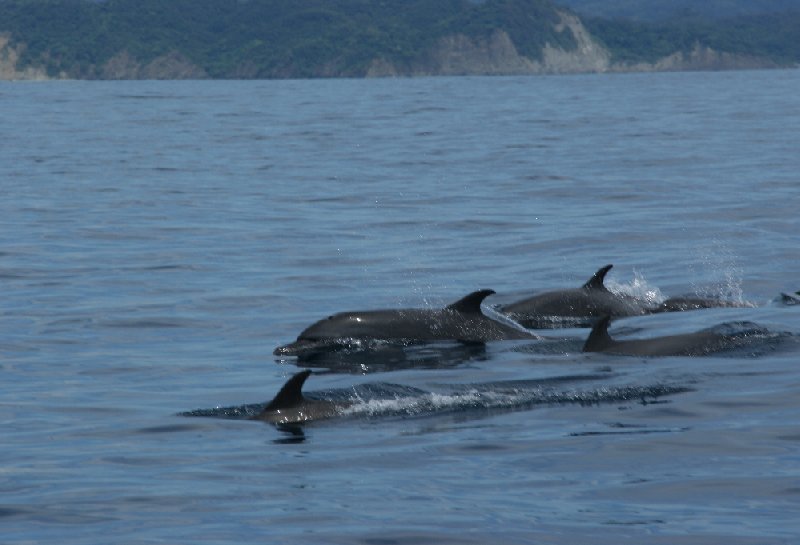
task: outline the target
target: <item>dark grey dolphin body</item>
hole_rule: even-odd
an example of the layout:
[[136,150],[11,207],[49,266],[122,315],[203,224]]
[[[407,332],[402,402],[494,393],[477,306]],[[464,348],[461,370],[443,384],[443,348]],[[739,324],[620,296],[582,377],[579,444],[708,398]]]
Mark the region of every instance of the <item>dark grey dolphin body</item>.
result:
[[610,264],[600,268],[582,287],[545,292],[501,307],[502,312],[525,327],[536,328],[550,328],[555,326],[568,325],[575,327],[589,327],[597,318],[608,315],[615,318],[647,314],[649,309],[645,302],[633,297],[615,294],[607,289],[604,284],[604,278],[613,265]]
[[650,313],[669,312],[675,312],[715,308],[734,308],[751,306],[742,303],[720,299],[692,296],[682,296],[678,297],[672,297],[667,299],[659,305],[649,310]]
[[287,381],[279,392],[273,399],[257,416],[251,418],[278,425],[286,425],[299,424],[310,421],[330,418],[340,415],[351,403],[344,401],[338,402],[309,399],[303,396],[302,388],[307,378],[311,375],[312,371],[306,370],[296,374]]
[[536,329],[560,327],[589,327],[601,317],[606,316],[618,318],[660,313],[727,307],[741,307],[750,305],[720,299],[692,296],[670,297],[658,305],[632,296],[613,293],[604,286],[604,278],[613,265],[610,264],[600,268],[582,287],[545,292],[523,300],[501,307],[500,311],[525,327]]
[[610,354],[638,356],[702,356],[742,346],[748,342],[747,335],[726,333],[721,332],[710,329],[691,333],[643,339],[619,341],[612,339],[608,332],[610,317],[606,316],[595,324],[583,348],[583,352],[600,352]]
[[493,320],[482,313],[481,302],[495,291],[486,289],[474,292],[443,309],[408,309],[357,311],[339,313],[311,325],[300,334],[295,342],[275,349],[274,355],[297,355],[308,351],[327,350],[350,346],[359,341],[381,341],[409,343],[443,341],[457,341],[469,343],[484,343],[489,341],[519,339],[537,339],[542,338],[519,327]]

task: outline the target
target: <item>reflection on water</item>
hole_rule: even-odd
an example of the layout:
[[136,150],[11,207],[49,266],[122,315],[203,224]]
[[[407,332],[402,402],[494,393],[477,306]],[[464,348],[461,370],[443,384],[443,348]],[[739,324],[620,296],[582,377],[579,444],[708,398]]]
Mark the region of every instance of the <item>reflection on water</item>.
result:
[[478,362],[487,360],[486,344],[480,343],[453,343],[407,344],[379,343],[364,349],[344,347],[337,350],[328,350],[304,353],[294,358],[288,358],[279,361],[287,363],[295,363],[298,367],[320,369],[335,373],[347,373],[364,374],[406,369],[443,369],[456,367],[471,361]]

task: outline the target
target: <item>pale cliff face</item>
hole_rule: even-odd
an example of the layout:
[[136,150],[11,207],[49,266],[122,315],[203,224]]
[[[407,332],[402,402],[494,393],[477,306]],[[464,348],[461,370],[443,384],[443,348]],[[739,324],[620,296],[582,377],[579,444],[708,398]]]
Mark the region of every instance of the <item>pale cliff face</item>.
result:
[[577,17],[560,11],[561,22],[555,26],[558,32],[571,31],[577,43],[577,48],[573,51],[567,51],[552,47],[548,44],[544,50],[544,66],[549,73],[603,72],[607,71],[610,66],[610,54],[602,45],[595,41]]
[[690,52],[676,52],[660,59],[653,63],[615,64],[610,68],[617,72],[641,72],[674,71],[730,70],[745,69],[778,68],[777,64],[767,59],[752,56],[719,52],[698,43]]
[[157,80],[172,79],[205,79],[209,76],[203,69],[195,65],[180,53],[174,51],[158,57],[146,64],[141,63],[126,51],[122,51],[113,57],[101,67],[100,79],[153,79]]
[[[105,65],[100,68],[97,78],[102,79],[204,79],[208,77],[205,71],[193,64],[178,52],[172,52],[161,56],[146,64],[141,63],[123,51],[108,61]],[[0,34],[0,80],[46,80],[55,78],[48,75],[43,68],[36,68],[28,67],[23,70],[19,70],[17,65],[24,46],[15,48],[10,45],[10,37],[5,34]],[[68,79],[67,74],[61,73],[54,79]]]
[[404,69],[395,66],[383,59],[375,59],[367,75],[372,77],[406,75],[416,76],[435,75],[508,75],[573,73],[606,71],[610,65],[610,54],[591,37],[577,17],[564,13],[559,13],[561,20],[554,28],[559,32],[572,32],[578,47],[571,52],[546,44],[541,61],[528,58],[519,53],[509,35],[503,31],[497,31],[486,39],[472,39],[462,35],[453,35],[442,38],[425,60]]
[[28,68],[22,71],[18,71],[17,67],[20,51],[12,47],[9,43],[10,40],[8,35],[0,34],[0,80],[44,80],[49,79],[47,75],[43,69]]
[[[653,63],[622,64],[612,62],[610,52],[592,37],[577,16],[559,11],[560,20],[554,27],[557,32],[571,32],[577,45],[574,50],[566,50],[548,43],[542,50],[541,59],[532,59],[520,54],[510,36],[504,31],[497,31],[487,38],[472,38],[459,34],[444,37],[421,59],[402,66],[381,58],[373,59],[364,76],[372,77],[458,75],[515,75],[702,70],[721,70],[776,67],[775,63],[759,57],[718,52],[697,43],[692,52],[676,52]],[[91,75],[60,74],[55,78],[82,77],[97,79],[206,79],[208,74],[179,52],[173,51],[144,64],[126,51],[121,51],[101,66],[94,67]],[[0,80],[41,80],[52,79],[43,68],[27,68],[20,71],[17,66],[25,45],[11,46],[8,35],[0,32]],[[237,72],[227,77],[251,78],[260,72],[258,67],[245,62]],[[334,77],[340,75],[333,69],[315,75],[319,77]]]
[[693,70],[724,70],[748,68],[767,68],[776,67],[775,63],[757,57],[718,52],[699,44],[689,53],[676,52],[653,63],[624,64],[612,62],[610,52],[591,36],[578,17],[569,13],[559,12],[561,20],[554,26],[557,32],[571,32],[577,44],[576,48],[570,51],[548,44],[543,48],[541,60],[534,60],[520,54],[508,34],[502,31],[497,31],[487,39],[472,39],[462,35],[454,35],[442,38],[425,59],[408,66],[396,66],[384,59],[374,59],[366,75],[373,77],[447,75],[515,75],[626,72],[676,71]]

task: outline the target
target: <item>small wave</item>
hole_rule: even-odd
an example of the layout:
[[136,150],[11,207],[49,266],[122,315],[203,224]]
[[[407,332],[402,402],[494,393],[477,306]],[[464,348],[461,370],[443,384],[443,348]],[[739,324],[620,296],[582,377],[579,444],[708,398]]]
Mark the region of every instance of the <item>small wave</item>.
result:
[[658,434],[675,433],[688,431],[692,428],[686,427],[678,427],[676,428],[664,428],[623,430],[601,431],[571,432],[568,436],[575,437],[586,437],[612,435],[643,435]]
[[175,328],[196,327],[200,326],[200,322],[186,319],[171,319],[154,317],[150,318],[110,320],[102,323],[102,326],[111,328],[134,329],[152,329]]

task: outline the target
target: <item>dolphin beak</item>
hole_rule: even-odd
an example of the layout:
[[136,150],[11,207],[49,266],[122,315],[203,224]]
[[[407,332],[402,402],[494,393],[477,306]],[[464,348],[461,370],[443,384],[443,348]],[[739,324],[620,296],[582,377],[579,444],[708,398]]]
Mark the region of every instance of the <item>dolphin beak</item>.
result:
[[277,356],[291,356],[296,355],[298,351],[296,345],[299,343],[295,342],[296,343],[291,343],[286,345],[280,346],[274,349],[273,354]]
[[277,356],[297,356],[302,354],[318,350],[323,346],[322,342],[304,339],[299,339],[292,343],[275,348],[273,354]]

